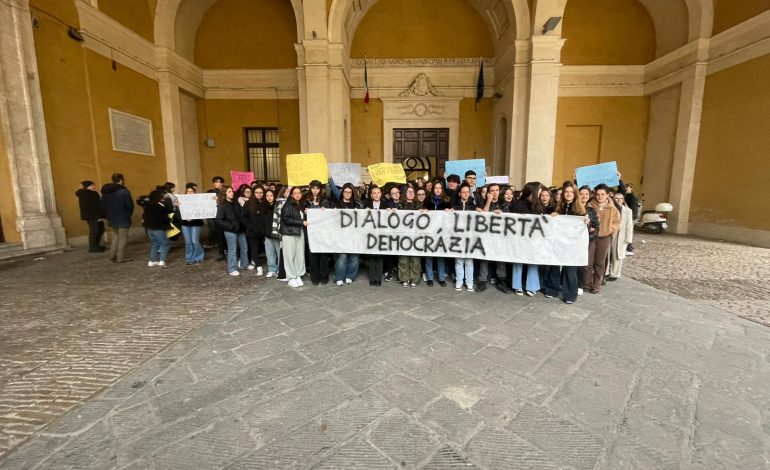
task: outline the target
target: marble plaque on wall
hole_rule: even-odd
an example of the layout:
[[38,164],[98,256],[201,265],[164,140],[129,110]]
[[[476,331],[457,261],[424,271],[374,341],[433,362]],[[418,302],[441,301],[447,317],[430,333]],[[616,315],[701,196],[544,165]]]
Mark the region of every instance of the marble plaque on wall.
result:
[[152,121],[141,117],[123,112],[110,108],[109,111],[113,150],[144,155],[154,156],[154,147],[153,138]]

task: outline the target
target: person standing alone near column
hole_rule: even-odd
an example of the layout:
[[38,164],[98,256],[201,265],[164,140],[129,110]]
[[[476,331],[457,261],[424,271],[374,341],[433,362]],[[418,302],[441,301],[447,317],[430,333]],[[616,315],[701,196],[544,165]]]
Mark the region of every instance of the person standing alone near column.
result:
[[82,188],[78,189],[76,193],[79,203],[81,219],[87,222],[89,229],[89,253],[100,253],[106,250],[100,243],[105,230],[103,219],[104,219],[104,212],[101,198],[94,182],[89,180],[81,182]]
[[128,240],[129,229],[134,208],[134,204],[130,192],[125,186],[125,182],[124,175],[120,173],[114,173],[111,178],[112,182],[103,186],[101,191],[102,195],[102,201],[105,215],[112,230],[112,242],[110,250],[110,260],[114,262],[121,263],[133,260],[126,257],[126,248]]

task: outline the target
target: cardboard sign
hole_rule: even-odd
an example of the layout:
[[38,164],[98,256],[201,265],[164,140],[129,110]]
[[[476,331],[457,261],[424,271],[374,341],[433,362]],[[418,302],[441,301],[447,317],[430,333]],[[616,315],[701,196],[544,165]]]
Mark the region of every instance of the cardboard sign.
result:
[[334,181],[335,185],[340,186],[350,183],[358,187],[361,183],[361,163],[328,163],[329,175]]
[[250,186],[252,181],[254,181],[254,172],[248,172],[230,171],[232,183],[233,190],[236,192],[241,185],[245,184]]
[[476,182],[476,186],[479,187],[486,185],[486,166],[485,159],[474,159],[472,160],[452,160],[446,161],[445,166],[447,175],[455,174],[459,176],[462,181],[467,170],[471,170],[475,171],[477,177]]
[[510,180],[509,176],[487,176],[486,179],[486,184],[490,184],[495,183],[501,185],[506,185],[510,184]]
[[406,176],[402,165],[398,163],[379,163],[368,166],[369,173],[373,182],[381,187],[388,183],[406,183]]
[[611,187],[619,185],[619,180],[616,161],[610,162],[576,168],[575,173],[578,187],[587,185],[593,190],[598,184],[605,184]]
[[188,194],[178,195],[180,215],[183,220],[212,219],[216,217],[217,210],[216,195],[211,193],[203,193],[199,194]]
[[442,211],[390,211],[378,210],[328,209],[308,211],[308,238],[311,251],[315,253],[347,253],[462,258],[544,265],[581,266],[587,264],[588,246],[588,231],[583,217],[567,216],[480,213],[469,211],[446,212]]
[[288,183],[289,186],[307,186],[312,180],[317,180],[324,184],[327,183],[329,175],[328,164],[324,154],[320,153],[309,153],[307,154],[295,154],[287,155],[286,160]]

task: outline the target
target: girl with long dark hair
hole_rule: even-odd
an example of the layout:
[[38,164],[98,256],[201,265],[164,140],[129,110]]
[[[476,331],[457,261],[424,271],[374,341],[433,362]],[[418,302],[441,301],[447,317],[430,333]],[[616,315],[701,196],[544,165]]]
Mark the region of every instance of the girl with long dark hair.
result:
[[302,200],[303,196],[300,187],[295,186],[290,190],[289,198],[281,209],[281,221],[280,232],[282,236],[282,244],[286,276],[290,287],[300,287],[304,285],[301,278],[306,273],[305,260],[305,251],[304,232],[303,228],[307,226],[307,222],[303,219],[304,209]]
[[[526,265],[519,263],[513,263],[512,268],[512,287],[516,295],[524,295],[524,288],[528,296],[533,297],[536,292],[540,290],[539,273],[539,267],[536,265]],[[544,208],[540,197],[540,193],[542,185],[538,182],[528,182],[523,189],[519,199],[515,202],[511,209],[512,213],[540,215],[544,213]],[[526,268],[526,286],[523,285],[523,273]]]

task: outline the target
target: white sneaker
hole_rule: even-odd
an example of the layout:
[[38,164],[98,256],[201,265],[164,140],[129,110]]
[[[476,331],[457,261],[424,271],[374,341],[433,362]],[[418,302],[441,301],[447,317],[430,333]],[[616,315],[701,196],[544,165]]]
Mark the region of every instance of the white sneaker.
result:
[[578,295],[583,295],[583,290],[582,288],[578,288]]
[[352,284],[353,282],[350,278],[346,278],[345,281],[346,284]]
[[167,268],[165,261],[159,261],[158,263],[157,261],[157,266],[164,268]]
[[301,278],[297,277],[299,278],[295,278],[295,284],[299,287],[304,286],[304,283]]
[[233,271],[228,274],[231,276],[238,276],[241,274],[237,271]]
[[158,262],[154,261],[149,261],[147,265],[149,267],[151,267],[158,266]]
[[298,286],[295,279],[290,279],[288,282],[288,286],[293,288]]
[[266,274],[266,278],[271,278],[276,276],[276,273],[274,272],[269,272]]
[[343,286],[344,284],[345,283],[341,280],[337,281],[336,280],[336,285],[339,286]]
[[249,270],[254,270],[255,268],[255,266],[253,264],[249,264],[246,269]]
[[257,272],[256,273],[257,276],[262,276],[263,274],[263,270],[261,266],[258,266],[256,269]]

